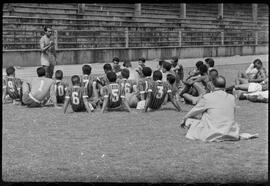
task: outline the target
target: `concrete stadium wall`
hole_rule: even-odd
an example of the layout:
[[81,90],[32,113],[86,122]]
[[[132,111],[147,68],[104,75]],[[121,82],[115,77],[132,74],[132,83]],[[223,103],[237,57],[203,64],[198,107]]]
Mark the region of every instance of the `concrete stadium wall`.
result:
[[[121,60],[128,59],[132,61],[136,61],[140,57],[144,57],[148,60],[158,58],[162,58],[167,59],[173,56],[180,56],[180,58],[221,57],[231,56],[238,55],[253,55],[268,54],[268,45],[262,45],[258,46],[253,45],[249,46],[208,46],[198,47],[200,46],[192,47],[167,47],[145,48],[121,48],[87,49],[72,49],[58,50],[57,55],[57,65],[79,64],[90,63],[100,63],[111,62],[113,57],[118,56]],[[40,50],[15,50],[13,51],[3,51],[3,67],[7,67],[11,65],[26,67],[33,66],[40,66]]]

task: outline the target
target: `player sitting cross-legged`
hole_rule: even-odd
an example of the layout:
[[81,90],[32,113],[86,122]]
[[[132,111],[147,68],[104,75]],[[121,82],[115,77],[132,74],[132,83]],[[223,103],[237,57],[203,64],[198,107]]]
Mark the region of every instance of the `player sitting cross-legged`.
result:
[[129,79],[130,71],[127,69],[123,69],[121,72],[122,79],[117,79],[117,81],[116,82],[121,85],[121,86],[124,90],[126,98],[128,103],[131,108],[136,108],[138,100],[135,93],[136,93],[137,85],[136,80]]
[[68,88],[67,91],[65,98],[64,108],[64,112],[65,114],[69,104],[70,104],[73,111],[76,112],[81,112],[86,111],[90,113],[90,112],[94,110],[93,106],[87,100],[88,97],[86,88],[85,87],[81,87],[80,81],[80,77],[78,75],[74,75],[71,77],[72,87]]
[[102,113],[104,113],[105,109],[111,110],[118,109],[122,109],[124,105],[129,112],[131,111],[126,99],[125,94],[125,93],[123,90],[123,89],[120,84],[116,83],[117,76],[116,73],[112,72],[108,72],[107,75],[108,80],[110,81],[109,85],[107,85],[103,88],[104,96],[104,100],[102,108]]
[[91,71],[92,69],[90,65],[83,65],[82,70],[83,74],[81,78],[81,86],[85,87],[87,92],[88,98],[88,100],[95,109],[97,105],[99,100],[98,99],[98,95],[97,84],[96,80],[97,81],[95,77],[91,75]]
[[159,109],[163,103],[167,94],[168,94],[168,100],[172,102],[172,103],[178,111],[181,111],[181,109],[179,105],[174,96],[172,96],[172,91],[168,83],[162,81],[162,74],[159,70],[155,71],[154,70],[153,77],[154,82],[150,84],[149,88],[147,90],[147,96],[145,105],[144,110],[146,113],[148,108],[155,110]]
[[63,71],[61,70],[57,70],[55,73],[55,86],[54,84],[55,88],[56,98],[57,104],[64,104],[66,91],[67,91],[68,83],[63,81]]
[[14,104],[21,102],[22,98],[22,81],[18,78],[15,77],[15,68],[12,66],[8,67],[6,70],[7,77],[6,75],[3,79],[3,86],[2,103],[6,104],[6,96],[8,95],[12,100]]
[[40,107],[45,105],[48,101],[49,100],[51,100],[53,104],[56,108],[61,108],[57,106],[56,99],[56,97],[54,85],[54,81],[52,79],[45,77],[46,73],[45,69],[44,67],[41,67],[37,68],[37,73],[38,77],[33,79],[29,82],[23,82],[23,91],[22,102],[29,107]]

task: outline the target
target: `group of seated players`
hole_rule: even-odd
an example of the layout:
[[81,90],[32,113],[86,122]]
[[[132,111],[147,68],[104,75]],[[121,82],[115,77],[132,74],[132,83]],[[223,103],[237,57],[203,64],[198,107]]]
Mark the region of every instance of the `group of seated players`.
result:
[[[182,65],[178,63],[178,57],[174,57],[170,60],[160,60],[155,71],[145,65],[145,59],[140,57],[137,69],[133,69],[130,61],[125,61],[122,68],[118,57],[113,58],[113,64],[107,63],[103,65],[104,74],[100,76],[91,74],[92,70],[91,65],[82,65],[82,75],[73,75],[71,78],[71,84],[63,79],[63,71],[59,70],[55,71],[55,80],[46,77],[46,73],[44,67],[37,67],[37,73],[38,77],[31,79],[31,81],[23,81],[15,77],[15,68],[11,66],[6,69],[6,75],[3,79],[3,103],[7,101],[7,96],[12,99],[15,104],[18,103],[30,107],[39,107],[47,105],[53,105],[57,108],[62,108],[65,114],[69,104],[74,112],[86,111],[91,112],[100,108],[102,113],[106,110],[114,110],[125,109],[130,112],[130,108],[142,109],[146,113],[148,109],[155,110],[160,108],[168,102],[172,103],[177,111],[181,111],[180,102],[185,100],[185,103],[195,105],[203,95],[214,90],[212,80],[219,76],[218,72],[214,67],[214,59],[208,58],[203,61],[198,61],[194,70],[190,71],[187,78],[184,81],[184,70]],[[268,102],[268,77],[260,59],[256,59],[247,70],[245,73],[239,73],[235,85],[226,88],[227,92],[237,95],[241,99],[246,99],[258,102]]]

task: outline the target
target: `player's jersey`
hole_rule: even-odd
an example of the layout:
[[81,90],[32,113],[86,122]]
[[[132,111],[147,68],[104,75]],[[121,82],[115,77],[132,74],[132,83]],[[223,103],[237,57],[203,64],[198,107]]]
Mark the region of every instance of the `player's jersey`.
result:
[[22,82],[19,78],[11,77],[6,76],[3,80],[3,88],[7,89],[6,90],[7,95],[9,95],[11,99],[21,99],[22,93]]
[[139,100],[140,98],[140,94],[144,94],[146,99],[146,95],[145,92],[146,94],[146,92],[149,87],[152,82],[153,84],[153,81],[151,77],[146,77],[144,78],[139,79],[137,89],[137,94],[136,94]]
[[66,91],[67,91],[67,84],[64,82],[60,80],[56,80],[54,85],[56,96],[57,103],[64,103]]
[[83,75],[81,78],[81,86],[86,88],[87,94],[89,99],[90,98],[93,96],[93,82],[95,86],[96,81],[96,77],[95,79],[92,75],[87,76],[89,75]]
[[73,86],[67,89],[67,91],[66,98],[70,98],[70,103],[72,108],[74,112],[77,112],[86,111],[86,108],[83,101],[83,98],[88,98],[86,88],[84,87],[77,86]]
[[134,92],[134,87],[133,89],[134,85],[135,85],[137,84],[135,80],[133,80],[122,78],[123,79],[119,79],[118,78],[117,83],[120,84],[123,89],[123,90],[127,95],[127,93],[131,93]]
[[160,108],[164,101],[167,93],[172,93],[170,85],[166,82],[163,82],[158,80],[154,82],[153,82],[149,88],[148,91],[152,95],[150,100],[149,107],[149,108],[153,109],[157,109]]
[[122,98],[125,97],[125,93],[122,88],[118,83],[112,83],[110,84],[105,86],[103,90],[104,94],[104,97],[108,97],[108,107],[110,108],[114,108],[119,107],[122,103]]
[[44,99],[50,95],[50,90],[52,87],[54,83],[54,81],[52,79],[44,77],[38,77],[33,79],[30,84],[31,86],[31,91],[30,93],[32,97],[38,101],[43,101]]

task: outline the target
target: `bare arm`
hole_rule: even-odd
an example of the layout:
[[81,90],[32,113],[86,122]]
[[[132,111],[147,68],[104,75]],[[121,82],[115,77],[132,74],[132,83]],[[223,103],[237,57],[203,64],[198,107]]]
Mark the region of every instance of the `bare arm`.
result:
[[143,112],[147,112],[148,107],[149,107],[151,95],[151,92],[147,92],[147,97],[145,102],[145,106],[143,110]]
[[180,112],[182,110],[180,106],[178,101],[176,101],[175,97],[171,94],[173,93],[168,93],[169,99],[177,110]]
[[5,104],[6,100],[5,97],[6,99],[6,86],[4,86],[3,89],[2,99],[2,103]]
[[90,107],[89,106],[90,103],[88,102],[86,97],[83,97],[83,101],[86,109],[89,114],[91,111]]
[[104,102],[103,103],[101,112],[104,113],[105,109],[106,108],[108,103],[108,98],[109,100],[108,96],[105,95],[104,98]]
[[70,102],[70,98],[68,96],[67,98],[66,96],[65,101],[63,109],[64,107],[64,113],[66,113],[66,111]]
[[128,111],[129,112],[131,112],[131,110],[127,102],[127,99],[124,97],[122,97],[122,100],[124,104]]

